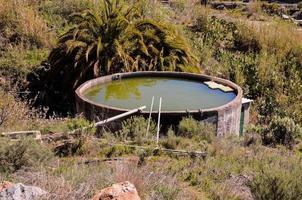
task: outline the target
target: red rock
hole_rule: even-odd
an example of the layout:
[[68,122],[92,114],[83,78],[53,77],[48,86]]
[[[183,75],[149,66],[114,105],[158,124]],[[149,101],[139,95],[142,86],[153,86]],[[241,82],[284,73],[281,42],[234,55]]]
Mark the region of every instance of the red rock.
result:
[[140,200],[140,198],[134,185],[127,181],[119,183],[115,184],[114,184],[110,187],[105,188],[100,191],[99,193],[94,196],[92,200]]
[[0,192],[1,192],[12,186],[13,186],[13,184],[9,182],[5,181],[3,182],[1,182],[0,185]]

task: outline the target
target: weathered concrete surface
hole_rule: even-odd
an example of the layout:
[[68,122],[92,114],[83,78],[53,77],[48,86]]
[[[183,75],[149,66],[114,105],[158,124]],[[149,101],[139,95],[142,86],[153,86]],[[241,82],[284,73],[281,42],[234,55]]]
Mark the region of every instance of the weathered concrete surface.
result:
[[0,134],[0,136],[7,137],[11,139],[18,139],[26,137],[28,137],[32,138],[36,140],[41,140],[41,132],[39,131],[18,131],[14,132],[4,132]]
[[115,184],[114,184],[110,187],[104,189],[94,196],[92,200],[140,200],[140,198],[134,185],[127,181],[119,183]]
[[249,115],[251,103],[254,101],[249,99],[243,98],[242,101],[243,119],[244,117],[243,128],[243,132],[244,132],[249,123],[249,117],[250,119]]
[[[230,102],[222,106],[210,109],[196,110],[170,111],[162,111],[161,116],[162,122],[171,123],[175,124],[185,116],[192,116],[197,119],[203,120],[208,117],[217,119],[217,135],[219,136],[231,134],[235,134],[239,135],[242,90],[239,86],[232,82],[224,79],[205,75],[179,72],[164,72],[150,71],[148,72],[142,72],[120,73],[93,79],[82,84],[76,91],[76,101],[77,111],[82,114],[87,118],[91,120],[102,120],[128,111],[130,110],[113,107],[106,105],[93,102],[86,98],[84,94],[86,90],[96,85],[124,78],[139,77],[149,76],[158,77],[163,77],[182,78],[204,82],[207,81],[213,81],[215,82],[233,89],[237,96]],[[148,111],[142,111],[140,115],[148,116]],[[153,111],[151,115],[157,115],[157,111]]]
[[234,102],[234,104],[228,106],[228,107],[221,109],[218,110],[217,133],[217,136],[222,136],[230,134],[234,134],[239,135],[240,124],[241,104],[241,99],[239,100]]
[[0,199],[3,200],[33,200],[37,199],[43,195],[47,194],[47,192],[46,192],[40,188],[32,186],[26,186],[21,183],[13,184],[12,184],[8,182],[4,182],[6,183],[2,184],[2,191],[0,185]]

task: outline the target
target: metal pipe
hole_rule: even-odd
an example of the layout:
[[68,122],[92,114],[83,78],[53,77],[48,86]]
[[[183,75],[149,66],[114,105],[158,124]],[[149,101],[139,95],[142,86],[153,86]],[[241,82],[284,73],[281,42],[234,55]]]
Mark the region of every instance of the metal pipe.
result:
[[151,116],[153,108],[154,99],[154,95],[152,98],[152,102],[151,103],[149,116],[147,129],[146,136],[148,139],[149,127],[150,129]]
[[161,111],[162,97],[160,97],[159,104],[158,117],[157,132],[157,145],[158,147],[159,139],[160,125],[160,117]]
[[141,110],[145,109],[146,107],[147,106],[144,106],[137,108],[121,114],[115,116],[99,122],[95,123],[96,128],[98,126],[100,126],[107,123],[121,118],[132,114],[140,111]]

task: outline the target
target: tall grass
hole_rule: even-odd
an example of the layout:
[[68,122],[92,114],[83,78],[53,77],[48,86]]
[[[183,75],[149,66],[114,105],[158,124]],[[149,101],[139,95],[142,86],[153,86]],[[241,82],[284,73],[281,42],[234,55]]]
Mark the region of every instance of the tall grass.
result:
[[8,1],[4,0],[0,0],[0,16],[2,20],[1,24],[2,24],[0,32],[12,42],[20,43],[24,43],[27,45],[33,45],[39,47],[47,46],[45,47],[51,46],[53,37],[49,31],[44,19],[40,16],[37,10],[29,6],[27,1],[18,1],[14,0]]

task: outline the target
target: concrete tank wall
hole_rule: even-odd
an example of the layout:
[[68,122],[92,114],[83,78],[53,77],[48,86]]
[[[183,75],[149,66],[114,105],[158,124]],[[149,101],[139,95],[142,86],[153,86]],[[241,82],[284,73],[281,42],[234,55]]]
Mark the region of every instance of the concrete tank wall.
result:
[[[217,136],[233,134],[239,135],[242,94],[241,88],[232,82],[224,79],[205,75],[187,73],[175,72],[134,72],[130,73],[119,73],[90,80],[81,85],[76,91],[76,105],[78,113],[82,113],[87,119],[98,121],[123,113],[129,110],[118,108],[96,103],[91,101],[84,96],[85,91],[93,86],[114,80],[133,77],[144,76],[157,76],[176,78],[182,78],[201,81],[213,81],[232,88],[236,94],[236,97],[231,102],[216,108],[198,110],[168,111],[161,113],[161,121],[165,124],[173,123],[175,124],[179,122],[183,116],[192,116],[196,119],[210,121],[216,124],[217,130]],[[140,115],[148,116],[149,111],[141,111]],[[157,117],[157,111],[153,111],[151,116]]]

